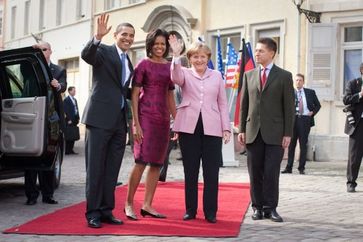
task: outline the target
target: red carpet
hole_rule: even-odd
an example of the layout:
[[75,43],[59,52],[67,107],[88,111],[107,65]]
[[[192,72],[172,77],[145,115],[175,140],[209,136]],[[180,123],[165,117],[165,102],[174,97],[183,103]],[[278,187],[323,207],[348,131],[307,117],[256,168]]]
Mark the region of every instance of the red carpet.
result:
[[[247,209],[250,201],[249,194],[249,184],[229,183],[220,184],[219,195],[219,209],[217,215],[217,224],[209,224],[204,218],[202,207],[202,185],[199,186],[199,208],[196,220],[186,221],[181,220],[184,214],[184,183],[170,182],[165,183],[159,183],[156,192],[153,203],[156,210],[163,214],[167,215],[167,219],[156,219],[148,217],[143,218],[138,214],[139,221],[133,221],[127,220],[123,212],[123,208],[126,194],[126,186],[119,187],[116,192],[116,208],[114,212],[115,217],[121,218],[126,224],[119,226],[104,224],[101,229],[92,229],[87,227],[84,214],[85,210],[85,202],[73,205],[35,219],[22,225],[7,229],[4,233],[32,234],[47,235],[120,235],[161,236],[215,237],[234,237],[238,236],[241,224]],[[144,187],[141,183],[135,197],[135,208],[138,213],[141,207],[144,193]]]

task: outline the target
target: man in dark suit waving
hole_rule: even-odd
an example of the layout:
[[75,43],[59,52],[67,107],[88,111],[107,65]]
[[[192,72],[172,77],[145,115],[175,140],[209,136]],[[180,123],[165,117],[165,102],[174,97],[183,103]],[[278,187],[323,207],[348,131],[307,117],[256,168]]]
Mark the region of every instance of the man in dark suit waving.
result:
[[363,155],[363,87],[362,83],[363,69],[363,62],[360,65],[360,71],[361,77],[351,80],[347,84],[345,89],[345,93],[343,99],[344,104],[350,106],[351,114],[354,122],[349,122],[348,117],[347,118],[345,126],[345,131],[349,136],[348,164],[347,165],[347,192],[355,192],[355,188],[357,185],[356,180],[358,177],[360,167]]
[[294,112],[294,94],[292,77],[291,73],[278,67],[273,63],[273,59],[277,51],[277,46],[274,40],[270,38],[261,38],[257,43],[255,51],[255,59],[259,66],[243,75],[242,98],[240,117],[240,123],[238,139],[241,144],[246,146],[247,154],[247,162],[250,180],[250,192],[252,204],[254,211],[252,218],[254,220],[260,220],[264,217],[270,219],[275,222],[283,222],[282,217],[277,213],[276,208],[278,204],[280,166],[283,156],[284,148],[288,147],[293,132]]
[[86,126],[85,150],[86,162],[86,192],[87,206],[86,217],[89,227],[94,228],[101,228],[101,222],[118,225],[124,222],[115,218],[112,213],[115,206],[115,199],[114,192],[121,163],[123,158],[126,142],[127,106],[126,97],[131,76],[133,71],[133,67],[127,53],[133,43],[135,31],[133,26],[128,23],[123,23],[118,25],[114,33],[115,45],[105,45],[100,43],[103,37],[112,29],[107,24],[109,15],[102,14],[97,20],[97,32],[93,38],[87,43],[82,52],[82,58],[93,67],[93,73],[92,90],[83,114],[82,121]]
[[294,130],[292,138],[288,150],[288,161],[286,167],[281,173],[292,173],[292,169],[295,155],[295,151],[297,140],[299,140],[300,150],[300,156],[298,169],[300,174],[305,174],[305,169],[308,137],[310,132],[311,127],[315,125],[314,117],[320,109],[321,107],[320,103],[318,99],[314,90],[302,87],[304,86],[304,75],[300,73],[296,75],[295,83],[296,87],[295,94],[295,104],[296,114],[295,119]]

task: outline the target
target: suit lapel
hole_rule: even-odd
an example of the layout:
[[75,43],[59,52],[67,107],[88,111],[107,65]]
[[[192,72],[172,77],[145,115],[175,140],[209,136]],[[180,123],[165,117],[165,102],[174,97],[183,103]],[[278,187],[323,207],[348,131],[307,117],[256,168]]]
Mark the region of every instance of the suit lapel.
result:
[[260,68],[258,67],[254,69],[252,75],[251,79],[253,83],[252,82],[253,86],[255,86],[258,90],[260,94],[261,92],[260,77]]
[[121,74],[122,70],[121,68],[122,64],[121,63],[121,59],[119,55],[118,54],[117,49],[115,45],[116,44],[112,45],[110,51],[112,56],[115,61],[113,62],[115,67],[116,73],[116,79],[117,85],[121,88],[122,88],[121,83]]
[[273,79],[274,80],[276,78],[277,74],[278,74],[277,69],[275,65],[273,65],[268,76],[266,83],[263,89],[264,90],[269,86]]

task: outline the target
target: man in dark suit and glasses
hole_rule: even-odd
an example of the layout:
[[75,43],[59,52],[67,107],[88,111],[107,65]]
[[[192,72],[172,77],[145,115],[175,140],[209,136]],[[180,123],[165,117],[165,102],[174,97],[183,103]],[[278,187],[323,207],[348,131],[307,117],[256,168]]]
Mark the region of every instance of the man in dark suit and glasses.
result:
[[86,217],[89,227],[94,228],[101,228],[101,222],[118,225],[124,222],[115,218],[112,213],[115,206],[115,197],[114,193],[119,171],[122,161],[126,144],[127,124],[127,105],[126,98],[129,84],[133,71],[133,67],[127,53],[133,43],[135,31],[133,26],[128,23],[122,23],[117,26],[114,34],[115,44],[111,45],[105,45],[100,43],[102,39],[112,29],[107,24],[109,16],[103,13],[97,20],[97,31],[94,37],[87,43],[82,52],[82,58],[93,67],[93,74],[92,89],[83,114],[82,121],[86,126],[85,150],[86,164],[86,192],[87,206]]
[[79,140],[79,130],[77,126],[79,122],[80,117],[79,116],[79,111],[77,101],[75,98],[76,90],[74,86],[70,86],[69,88],[68,86],[68,91],[69,95],[63,100],[65,119],[65,137],[66,141],[65,154],[78,154],[72,149],[74,148],[74,144],[76,140]]
[[288,161],[286,167],[281,173],[292,173],[293,164],[295,155],[295,150],[298,139],[299,141],[300,149],[300,153],[299,164],[298,169],[300,174],[305,174],[305,169],[308,137],[310,132],[311,127],[315,125],[314,117],[320,109],[321,107],[320,103],[318,99],[314,90],[302,87],[304,86],[304,75],[300,73],[296,75],[295,82],[296,86],[295,95],[295,102],[296,114],[295,119],[294,130],[292,138],[288,150]]
[[[363,91],[362,78],[363,77],[359,77],[348,82],[345,89],[345,93],[343,99],[344,105],[350,105],[351,114],[354,119],[354,123],[350,123],[347,116],[345,127],[345,133],[349,135],[349,149],[348,153],[347,176],[347,192],[355,192],[355,188],[357,185],[356,180],[358,177],[360,167],[363,155]],[[363,76],[363,63],[360,63],[360,70],[361,76]]]
[[[55,175],[54,171],[50,170],[49,171],[45,171],[25,170],[25,191],[27,198],[26,205],[32,205],[36,204],[39,192],[36,186],[37,177],[39,177],[39,182],[40,188],[42,195],[42,202],[49,204],[56,204],[58,203],[53,197],[55,186],[54,188]],[[59,109],[59,113],[58,113],[62,130],[64,130],[64,118],[62,97],[62,93],[66,90],[67,86],[66,77],[66,70],[59,66],[52,63],[50,59],[52,52],[51,46],[48,42],[42,41],[32,47],[36,48],[41,49],[46,60],[50,68],[51,73],[53,78],[50,82],[51,87],[56,90],[55,105],[58,105]]]
[[252,220],[260,220],[264,217],[270,219],[275,222],[283,222],[282,217],[277,213],[276,208],[278,206],[280,166],[283,156],[284,148],[287,148],[290,142],[293,130],[294,117],[295,115],[293,82],[291,73],[274,65],[273,60],[277,50],[277,46],[274,40],[270,38],[262,38],[258,40],[255,51],[255,59],[259,66],[252,70],[244,74],[243,79],[240,121],[238,140],[241,144],[246,146],[247,154],[247,162],[250,180],[250,193],[254,212],[252,216]]

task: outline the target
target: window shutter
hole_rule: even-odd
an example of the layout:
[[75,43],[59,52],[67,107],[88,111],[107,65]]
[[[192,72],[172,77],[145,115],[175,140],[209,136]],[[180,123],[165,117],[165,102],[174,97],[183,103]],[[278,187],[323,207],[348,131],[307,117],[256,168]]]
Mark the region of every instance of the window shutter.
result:
[[307,63],[308,71],[308,87],[315,90],[319,99],[329,101],[334,101],[336,77],[335,72],[336,68],[337,38],[337,28],[336,24],[322,24],[319,23],[315,24],[309,24],[309,42]]

